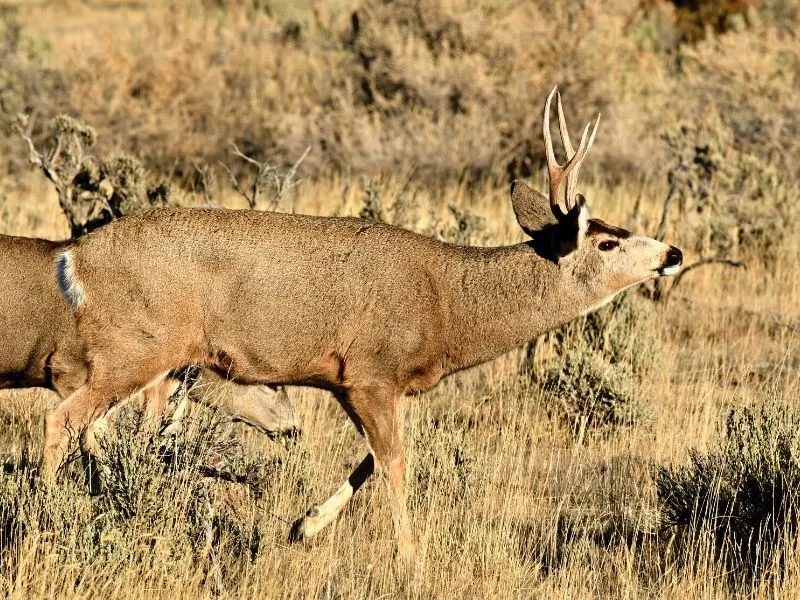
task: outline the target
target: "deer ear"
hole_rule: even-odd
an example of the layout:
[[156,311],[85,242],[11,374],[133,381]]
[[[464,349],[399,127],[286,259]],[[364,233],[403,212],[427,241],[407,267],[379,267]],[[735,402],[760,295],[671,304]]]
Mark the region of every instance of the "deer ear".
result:
[[588,229],[589,219],[589,210],[584,197],[580,194],[576,194],[575,199],[575,205],[559,222],[557,230],[553,238],[553,251],[559,259],[567,258],[579,248],[583,242]]
[[521,180],[516,180],[512,183],[510,192],[513,207],[518,223],[528,236],[533,237],[534,233],[548,226],[558,224],[557,220],[553,214],[548,199],[544,196],[530,187]]

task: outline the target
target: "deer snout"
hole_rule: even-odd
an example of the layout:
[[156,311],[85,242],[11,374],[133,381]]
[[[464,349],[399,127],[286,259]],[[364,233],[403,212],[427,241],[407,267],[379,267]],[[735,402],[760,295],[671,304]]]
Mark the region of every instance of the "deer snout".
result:
[[672,246],[671,245],[667,253],[665,267],[677,267],[681,265],[683,260],[682,251],[676,247]]
[[673,275],[677,273],[683,261],[682,251],[674,246],[670,246],[667,251],[664,264],[658,269],[658,274],[661,276]]

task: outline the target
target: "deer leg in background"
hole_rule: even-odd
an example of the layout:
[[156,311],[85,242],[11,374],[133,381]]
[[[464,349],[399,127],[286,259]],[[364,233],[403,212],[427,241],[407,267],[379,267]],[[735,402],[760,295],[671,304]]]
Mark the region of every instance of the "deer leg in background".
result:
[[175,435],[180,429],[185,419],[190,415],[191,411],[190,400],[194,401],[198,401],[198,395],[196,391],[198,387],[198,383],[202,377],[200,368],[196,366],[190,366],[173,375],[178,385],[165,399],[165,401],[174,396],[180,388],[181,393],[177,395],[177,404],[170,416],[169,423],[164,429],[162,433],[166,436]]
[[[326,526],[334,521],[355,493],[366,481],[372,474],[374,470],[374,457],[370,452],[359,464],[347,479],[334,494],[321,504],[311,509],[302,517],[295,521],[289,535],[289,540],[294,542],[301,541],[308,541]],[[350,405],[349,396],[343,394],[334,394],[340,405],[350,418],[359,433],[364,434],[360,418]]]
[[[89,452],[96,452],[96,438],[95,423],[105,415],[116,403],[132,395],[128,385],[123,386],[122,382],[132,380],[118,367],[125,362],[114,360],[109,363],[115,366],[108,370],[95,366],[94,377],[56,407],[45,419],[44,451],[43,456],[43,472],[54,478],[68,456],[73,434],[80,434],[83,448]],[[138,389],[147,389],[163,381],[169,372],[163,372],[143,380],[149,382]],[[108,377],[103,376],[108,372]]]
[[376,461],[386,479],[394,524],[400,554],[407,557],[413,555],[414,548],[405,501],[404,486],[405,457],[401,426],[402,420],[401,410],[402,399],[393,394],[387,394],[374,389],[367,391],[355,390],[338,400],[370,444],[371,452],[359,465],[336,493],[323,503],[310,511],[293,525],[290,540],[309,539],[334,520],[354,494],[372,473]]

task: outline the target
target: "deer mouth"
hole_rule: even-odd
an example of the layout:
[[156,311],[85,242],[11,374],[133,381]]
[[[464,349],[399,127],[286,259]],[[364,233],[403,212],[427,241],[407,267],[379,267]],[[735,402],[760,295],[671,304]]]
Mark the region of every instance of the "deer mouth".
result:
[[680,270],[680,264],[676,265],[672,265],[663,267],[656,269],[657,274],[662,277],[669,276],[677,274]]
[[667,276],[676,274],[679,271],[683,261],[683,254],[679,249],[673,246],[670,246],[667,252],[665,264],[664,264],[656,270],[659,276]]

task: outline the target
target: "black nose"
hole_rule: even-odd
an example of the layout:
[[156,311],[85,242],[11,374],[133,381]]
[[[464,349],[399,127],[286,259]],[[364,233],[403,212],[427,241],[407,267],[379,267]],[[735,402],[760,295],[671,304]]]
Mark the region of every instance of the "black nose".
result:
[[682,264],[682,254],[681,250],[673,246],[671,246],[667,253],[666,262],[667,267],[678,266]]

